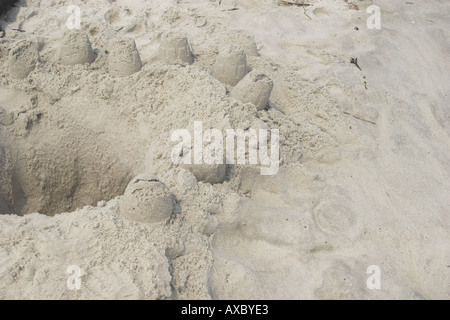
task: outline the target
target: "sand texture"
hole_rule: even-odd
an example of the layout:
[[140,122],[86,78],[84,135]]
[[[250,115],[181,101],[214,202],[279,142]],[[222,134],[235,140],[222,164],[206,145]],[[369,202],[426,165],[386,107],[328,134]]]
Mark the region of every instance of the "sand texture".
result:
[[[450,299],[450,6],[447,0],[384,1],[372,0],[308,0],[309,6],[286,6],[275,0],[148,0],[84,1],[22,0],[0,17],[0,25],[6,36],[0,39],[0,299]],[[173,163],[173,130],[193,131],[201,123],[204,137],[221,131],[225,140],[227,130],[266,131],[279,143],[279,168],[275,175],[262,175],[261,164],[221,163]],[[381,29],[368,29],[368,6],[381,7]],[[369,266],[381,269],[381,289],[367,286]],[[69,5],[80,7],[80,29],[69,30]],[[79,291],[68,286],[71,265],[81,268]],[[245,157],[261,151],[261,142],[248,142]],[[200,146],[194,135],[183,147],[194,152]]]

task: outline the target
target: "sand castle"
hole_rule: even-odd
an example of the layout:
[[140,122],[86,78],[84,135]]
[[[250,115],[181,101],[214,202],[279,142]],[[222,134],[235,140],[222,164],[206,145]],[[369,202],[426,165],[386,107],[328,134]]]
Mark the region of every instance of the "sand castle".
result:
[[59,49],[59,59],[62,64],[72,66],[79,64],[89,64],[95,61],[95,57],[91,43],[87,35],[84,31],[80,30],[73,30],[66,32],[61,40],[61,45]]
[[[215,61],[212,76],[224,83],[231,86],[236,86],[231,92],[231,97],[238,99],[245,103],[253,103],[259,110],[264,108],[267,104],[273,85],[272,81],[262,73],[255,71],[248,74],[246,51],[252,54],[256,54],[254,43],[247,38],[234,35],[235,41],[245,44],[247,39],[251,46],[246,49],[235,43],[228,44],[222,47]],[[121,204],[123,215],[132,220],[142,222],[157,222],[166,221],[171,215],[173,210],[172,199],[169,189],[162,184],[157,178],[146,176],[139,176],[132,180],[128,186],[122,199]],[[125,77],[140,71],[144,67],[134,39],[127,37],[119,37],[109,42],[106,66],[107,72],[113,77]],[[72,30],[63,34],[55,59],[63,65],[71,66],[94,63],[96,57],[87,33],[81,30]],[[10,51],[8,60],[11,76],[16,79],[24,79],[33,71],[39,60],[39,50],[36,44],[27,40],[22,40],[13,45]],[[167,32],[162,35],[159,52],[160,59],[169,64],[184,64],[193,62],[191,50],[187,38],[182,34],[175,32]],[[227,164],[200,164],[198,165],[182,165],[183,168],[189,170],[198,181],[214,185],[223,183],[227,175]],[[12,113],[5,110],[1,115],[1,123],[8,126],[13,122]],[[37,119],[28,120],[27,128],[40,121],[41,114]]]
[[237,84],[235,88],[230,92],[230,96],[236,99],[240,100],[245,103],[251,103],[255,105],[258,110],[263,110],[267,105],[274,85],[271,79],[266,75],[260,71],[254,70],[247,75],[244,79]]
[[[252,55],[257,54],[256,45],[246,36],[232,36],[234,43],[230,43],[222,47],[216,59],[211,76],[230,86],[235,86],[231,91],[230,96],[245,103],[253,103],[259,111],[266,107],[273,87],[272,81],[261,72],[253,71],[248,74],[247,52]],[[156,178],[151,176],[139,176],[132,180],[126,190],[121,202],[122,214],[132,220],[142,222],[165,222],[171,215],[173,210],[172,197],[168,188]],[[127,37],[119,37],[110,41],[106,61],[106,71],[113,77],[126,77],[142,70],[143,64],[134,39]],[[63,34],[55,59],[62,65],[71,66],[93,63],[97,59],[86,31],[72,30]],[[28,40],[21,40],[11,47],[8,59],[11,77],[21,80],[27,77],[35,68],[40,59],[38,45]],[[178,32],[166,32],[161,37],[159,52],[160,60],[168,64],[188,64],[193,63],[192,53],[187,38]],[[200,164],[198,165],[182,165],[183,168],[189,170],[198,181],[214,185],[223,183],[227,175],[227,164]],[[12,113],[4,111],[1,118],[1,123],[8,126],[13,122]],[[35,119],[27,119],[27,128],[32,128],[33,123],[39,123],[41,114]],[[90,199],[90,192],[86,192],[85,199]],[[38,199],[36,208],[40,208]],[[245,49],[240,44],[247,45]],[[76,182],[70,181],[74,186]],[[78,191],[83,193],[84,189]]]
[[13,45],[10,51],[8,60],[10,75],[17,79],[24,79],[34,70],[39,59],[39,55],[37,45],[31,41],[25,40],[21,40]]
[[253,56],[251,57],[255,57],[259,56],[257,45],[253,37],[249,35],[240,32],[236,32],[236,33],[230,35],[229,38],[229,42],[242,47],[248,57]]
[[120,201],[120,211],[122,215],[128,219],[138,222],[147,223],[164,223],[168,221],[173,213],[173,197],[169,190],[157,177],[152,175],[143,174],[134,178],[129,184],[125,192]]
[[180,63],[184,63],[191,64],[193,61],[192,53],[189,45],[187,37],[180,33],[176,32],[167,32],[162,34],[161,38],[161,42],[159,52],[159,56],[160,60],[164,62],[169,64]]
[[137,72],[141,70],[142,66],[142,62],[134,40],[131,38],[124,37],[113,40],[110,46],[110,51],[108,59],[108,65],[109,73],[113,76],[119,77],[122,76],[128,76]]
[[229,85],[234,86],[240,81],[244,78],[248,71],[246,55],[242,47],[232,44],[221,48],[218,56],[215,63],[214,68],[212,75],[217,79]]

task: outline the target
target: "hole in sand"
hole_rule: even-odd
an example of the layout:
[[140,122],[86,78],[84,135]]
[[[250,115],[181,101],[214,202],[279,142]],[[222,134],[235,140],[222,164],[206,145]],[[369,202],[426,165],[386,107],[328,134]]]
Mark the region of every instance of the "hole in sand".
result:
[[130,169],[133,165],[126,165],[127,154],[118,152],[117,139],[107,134],[103,137],[102,128],[90,127],[62,108],[67,102],[62,100],[59,105],[44,111],[36,109],[25,111],[24,106],[32,103],[33,98],[18,90],[0,88],[0,213],[23,215],[36,212],[52,216],[59,213],[72,211],[87,205],[95,205],[102,200],[109,200],[124,193],[125,188],[133,176]]

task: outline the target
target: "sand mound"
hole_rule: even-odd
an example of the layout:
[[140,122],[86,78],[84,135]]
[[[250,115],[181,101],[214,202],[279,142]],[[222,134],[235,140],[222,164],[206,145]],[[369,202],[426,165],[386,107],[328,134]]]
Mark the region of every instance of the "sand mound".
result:
[[112,76],[128,76],[141,70],[142,66],[141,59],[134,40],[130,38],[121,38],[113,41],[110,45],[109,57],[108,61],[109,71]]
[[120,211],[123,215],[131,220],[146,223],[166,223],[172,216],[174,209],[174,200],[170,191],[164,184],[160,182],[156,176],[148,175],[140,175],[132,180],[125,191],[124,196],[121,198]]
[[257,110],[261,110],[265,109],[268,105],[269,100],[273,87],[273,82],[268,76],[263,73],[259,71],[254,70],[247,75],[231,92],[231,96],[245,103],[251,103],[256,106]]
[[35,68],[36,64],[38,63],[39,57],[38,49],[36,44],[30,41],[25,40],[21,40],[14,45],[10,50],[8,62],[11,76],[17,79],[23,79],[27,77]]
[[214,66],[213,76],[224,83],[233,86],[235,85],[245,77],[248,71],[246,56],[244,50],[240,47],[233,45],[229,45],[222,48],[220,51]]
[[73,30],[66,32],[61,40],[59,55],[60,61],[63,64],[71,66],[75,65],[80,64],[92,63],[95,59],[94,53],[89,39],[87,35],[84,31],[80,30]]
[[187,63],[189,64],[193,62],[191,50],[188,41],[187,37],[180,33],[171,31],[162,34],[161,38],[161,42],[160,46],[159,53],[160,60],[170,64],[179,62],[182,63]]

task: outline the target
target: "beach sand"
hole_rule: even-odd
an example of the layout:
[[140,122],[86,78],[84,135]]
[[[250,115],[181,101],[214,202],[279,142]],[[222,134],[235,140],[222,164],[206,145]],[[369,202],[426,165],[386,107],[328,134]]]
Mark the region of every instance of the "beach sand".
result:
[[[286,5],[277,0],[215,0],[52,1],[22,0],[0,18],[0,25],[5,34],[0,42],[0,299],[450,299],[450,38],[449,1],[308,0],[309,6]],[[200,121],[204,130],[262,130],[279,132],[280,165],[275,175],[261,175],[261,165],[244,164],[178,165],[173,162],[174,130],[192,131]],[[367,8],[380,8],[380,24],[373,30],[374,13]],[[249,143],[249,154],[260,146]],[[78,277],[79,289],[70,285]]]

